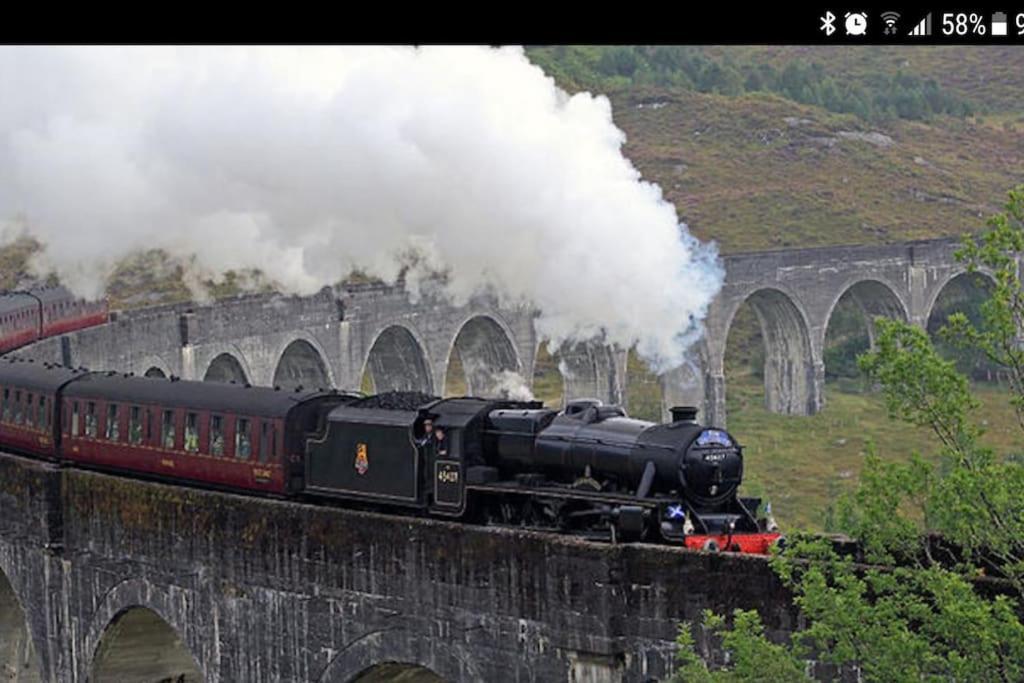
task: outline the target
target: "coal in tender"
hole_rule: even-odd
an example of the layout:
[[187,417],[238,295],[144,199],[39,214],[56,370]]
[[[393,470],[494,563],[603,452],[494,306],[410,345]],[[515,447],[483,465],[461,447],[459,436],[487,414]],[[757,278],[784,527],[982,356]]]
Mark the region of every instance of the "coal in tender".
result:
[[366,397],[350,405],[355,408],[414,411],[427,404],[436,401],[439,397],[420,392],[410,391],[390,391]]

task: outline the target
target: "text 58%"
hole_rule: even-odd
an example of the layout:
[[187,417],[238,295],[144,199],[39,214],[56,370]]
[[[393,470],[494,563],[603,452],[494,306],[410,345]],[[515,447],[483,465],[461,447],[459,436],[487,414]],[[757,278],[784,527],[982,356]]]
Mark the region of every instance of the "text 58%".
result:
[[[980,36],[984,36],[987,32],[987,26],[984,22],[981,15],[977,13],[944,13],[942,17],[942,34],[948,36],[955,35],[960,36],[964,36],[970,33]],[[1022,20],[1021,14],[1017,18],[1018,28]]]

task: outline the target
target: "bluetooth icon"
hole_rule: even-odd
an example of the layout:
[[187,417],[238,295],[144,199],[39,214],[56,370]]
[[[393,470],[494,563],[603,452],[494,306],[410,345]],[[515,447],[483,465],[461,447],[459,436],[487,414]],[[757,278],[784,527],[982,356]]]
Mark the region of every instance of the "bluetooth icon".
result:
[[831,36],[836,30],[834,23],[836,20],[836,16],[831,11],[827,11],[820,19],[821,23],[820,30],[824,32],[827,36]]

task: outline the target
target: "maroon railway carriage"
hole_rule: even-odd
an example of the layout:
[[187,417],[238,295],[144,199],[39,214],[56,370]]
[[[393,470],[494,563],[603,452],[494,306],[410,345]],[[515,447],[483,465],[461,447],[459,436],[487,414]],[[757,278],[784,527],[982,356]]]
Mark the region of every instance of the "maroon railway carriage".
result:
[[26,293],[7,293],[0,296],[0,354],[39,339],[40,328],[39,323],[39,301],[33,296]]
[[61,418],[62,458],[67,461],[110,469],[126,470],[178,480],[201,482],[208,485],[286,495],[300,491],[303,479],[290,476],[294,472],[301,474],[307,433],[316,431],[327,411],[343,399],[337,392],[311,391],[290,391],[226,383],[196,382],[108,373],[89,373],[68,384],[62,393]]
[[59,433],[56,429],[55,413],[60,390],[69,383],[84,375],[85,371],[13,358],[5,358],[0,363],[0,442],[3,446],[53,460],[59,457]]
[[57,286],[31,290],[31,293],[38,298],[41,315],[41,329],[40,336],[44,338],[104,323],[108,321],[108,304],[105,300],[91,301],[74,297],[72,293],[62,286]]
[[21,291],[0,293],[0,354],[40,339],[104,323],[109,319],[107,301],[92,302],[77,298],[63,286],[35,288]]

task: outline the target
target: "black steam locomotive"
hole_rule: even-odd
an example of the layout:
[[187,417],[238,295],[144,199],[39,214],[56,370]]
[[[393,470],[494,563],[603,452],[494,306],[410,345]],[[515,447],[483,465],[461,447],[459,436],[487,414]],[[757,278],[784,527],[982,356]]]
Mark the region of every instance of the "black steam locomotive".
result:
[[739,498],[737,491],[742,479],[742,449],[727,432],[698,425],[694,408],[674,408],[672,423],[658,424],[629,418],[623,408],[591,400],[572,401],[561,413],[543,407],[542,403],[472,398],[432,399],[424,396],[392,394],[386,402],[377,397],[343,403],[329,413],[321,435],[308,441],[304,466],[302,489],[318,495],[413,507],[437,515],[476,518],[490,523],[554,529],[622,541],[663,539],[690,547],[764,553],[780,537],[771,518],[757,519],[760,500]]

